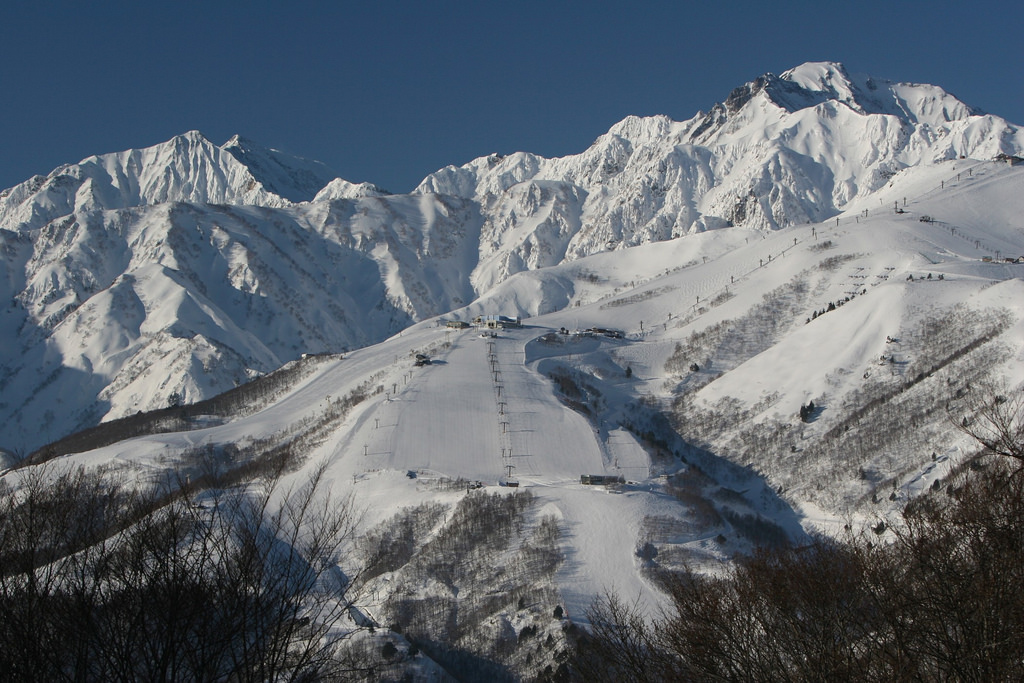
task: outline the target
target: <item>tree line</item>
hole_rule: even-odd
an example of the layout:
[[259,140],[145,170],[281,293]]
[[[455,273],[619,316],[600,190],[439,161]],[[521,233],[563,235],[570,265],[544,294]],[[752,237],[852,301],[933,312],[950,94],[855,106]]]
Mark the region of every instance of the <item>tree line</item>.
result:
[[138,436],[194,429],[196,418],[205,417],[229,418],[253,413],[270,403],[315,369],[317,365],[332,355],[310,355],[288,363],[271,373],[259,377],[211,398],[191,404],[182,404],[181,395],[175,392],[169,397],[168,407],[115,419],[71,434],[36,450],[23,459],[20,465],[38,464],[66,454],[92,450]]
[[1024,679],[1024,525],[1024,397],[993,396],[965,428],[986,450],[949,478],[950,485],[917,498],[896,519],[838,539],[819,537],[806,546],[764,549],[740,560],[723,575],[711,576],[685,571],[661,576],[672,605],[661,617],[649,621],[638,606],[611,594],[596,603],[590,612],[591,632],[580,639],[572,665],[576,676],[590,680],[641,681],[691,680],[710,681],[1012,681]]
[[253,681],[340,678],[353,673],[340,652],[343,631],[336,629],[351,605],[346,597],[350,581],[339,569],[340,553],[356,522],[349,502],[325,496],[322,467],[304,486],[282,491],[274,482],[217,490],[138,490],[98,471],[78,469],[61,472],[45,466],[28,471],[16,488],[4,483],[0,495],[0,666],[6,681],[53,681],[224,680]]

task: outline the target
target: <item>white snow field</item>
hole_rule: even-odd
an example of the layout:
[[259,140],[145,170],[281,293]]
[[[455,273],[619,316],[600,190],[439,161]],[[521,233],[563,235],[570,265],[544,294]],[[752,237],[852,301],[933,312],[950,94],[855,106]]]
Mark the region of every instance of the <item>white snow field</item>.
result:
[[[677,506],[650,492],[648,457],[630,434],[620,429],[599,433],[583,416],[569,409],[556,397],[551,382],[526,361],[525,347],[545,329],[532,326],[499,331],[496,337],[481,338],[477,329],[456,331],[424,324],[382,344],[348,354],[260,413],[218,427],[134,439],[89,453],[63,457],[62,463],[151,469],[156,473],[188,449],[219,443],[240,443],[286,429],[323,411],[332,397],[336,399],[371,377],[384,390],[360,404],[330,439],[310,455],[305,469],[289,476],[300,482],[309,468],[327,460],[332,495],[342,496],[353,490],[367,528],[404,508],[432,498],[451,499],[420,484],[438,477],[461,478],[503,491],[515,490],[497,485],[512,481],[536,494],[539,514],[556,516],[563,534],[564,565],[557,575],[567,613],[580,621],[594,597],[612,588],[626,595],[640,596],[650,607],[660,603],[660,595],[637,573],[635,545],[643,516],[663,508],[671,514]],[[620,495],[609,494],[604,486],[581,486],[580,474],[624,475],[643,483],[624,486]],[[429,352],[432,364],[414,368],[412,351]]]
[[[54,175],[0,196],[1,241],[7,270],[0,292],[15,302],[1,313],[0,337],[9,351],[0,370],[2,437],[24,453],[80,426],[166,406],[173,391],[192,403],[290,362],[302,371],[238,411],[190,418],[189,429],[127,438],[2,473],[13,488],[31,467],[85,466],[144,483],[200,475],[207,453],[229,453],[233,467],[280,444],[294,444],[299,458],[277,490],[301,485],[322,465],[332,498],[353,497],[365,533],[430,503],[444,508],[416,529],[416,549],[443,535],[465,501],[482,494],[533,496],[514,541],[525,547],[552,521],[557,529],[558,566],[536,577],[545,605],[494,608],[477,632],[516,632],[557,604],[579,624],[593,601],[611,590],[652,615],[665,604],[656,573],[686,567],[709,572],[756,546],[873,524],[944,480],[978,450],[957,425],[977,396],[1024,390],[1024,164],[1011,158],[1024,148],[1021,130],[995,117],[980,114],[934,87],[859,81],[834,64],[815,64],[749,84],[691,122],[628,118],[580,155],[550,161],[526,154],[483,158],[433,173],[413,195],[386,196],[374,187],[332,180],[314,200],[312,175],[242,140],[219,149],[193,135],[176,141],[208,160],[241,154],[273,177],[247,205],[218,205],[239,188],[210,176],[209,197],[131,206],[117,181],[90,199]],[[460,583],[429,576],[411,560],[356,584],[356,608],[380,626],[404,599],[485,602],[506,587],[515,550],[491,550],[489,572]],[[522,320],[522,327],[451,329],[446,323],[498,315]],[[100,167],[116,176],[132,155],[82,162],[98,188]],[[366,558],[356,541],[340,568],[356,576]],[[60,215],[71,197],[92,207]],[[586,475],[606,477],[613,483],[583,484]]]
[[[529,491],[535,495],[535,521],[549,515],[557,519],[564,559],[555,577],[567,614],[582,622],[588,604],[609,589],[655,610],[662,602],[637,551],[650,538],[665,557],[678,552],[689,565],[708,568],[754,542],[724,511],[758,515],[797,540],[805,529],[835,529],[852,518],[869,522],[935,482],[972,451],[970,441],[938,414],[916,429],[912,448],[891,435],[894,446],[865,459],[860,467],[899,476],[896,500],[876,509],[863,501],[874,485],[870,478],[838,476],[825,491],[814,483],[823,471],[841,471],[844,454],[820,453],[816,461],[759,460],[760,452],[739,447],[736,440],[751,424],[780,422],[784,442],[806,453],[854,408],[855,393],[880,376],[895,387],[928,358],[928,339],[913,337],[924,319],[960,305],[1005,316],[983,373],[1018,388],[1024,378],[1024,264],[984,261],[996,252],[1023,255],[1024,169],[996,163],[960,160],[898,176],[866,212],[853,211],[830,221],[763,234],[739,229],[716,231],[597,256],[512,278],[449,320],[515,309],[573,268],[603,274],[566,310],[524,319],[522,329],[447,329],[440,318],[420,323],[385,341],[328,361],[270,405],[251,415],[195,431],[147,436],[59,459],[63,462],[161,472],[197,446],[282,438],[320,420],[338,400],[362,386],[370,394],[324,435],[289,481],[301,482],[308,469],[326,461],[333,495],[353,494],[369,528],[402,510],[429,501],[453,502],[466,493],[432,485],[443,477],[481,483],[493,491]],[[665,412],[680,394],[704,410],[729,400],[749,411],[739,424],[722,423],[721,432],[669,458],[634,435],[645,431],[642,408]],[[694,358],[710,369],[679,374],[665,367],[677,344],[724,321],[743,332],[708,358]],[[701,472],[697,496],[723,515],[699,519],[700,503],[674,495],[664,476]],[[562,370],[574,373],[583,393],[565,396],[548,375]],[[817,420],[803,425],[793,416],[809,398],[825,408]],[[781,287],[785,294],[767,320],[751,314]],[[581,485],[584,474],[623,477],[621,487]],[[623,329],[625,339],[573,333],[591,327]],[[812,312],[852,294],[850,302],[807,323]],[[376,583],[364,606],[370,615],[386,595]],[[888,204],[895,195],[906,213],[896,214]],[[415,353],[430,357],[431,364],[415,367]],[[956,381],[940,373],[920,383]],[[878,358],[894,354],[895,363],[880,366]]]
[[[335,178],[320,164],[263,148],[238,136],[218,147],[195,130],[153,147],[91,157],[0,192],[0,301],[0,377],[6,396],[0,403],[0,448],[26,453],[72,432],[127,415],[165,407],[175,397],[192,404],[310,353],[340,352],[378,342],[413,324],[498,294],[515,275],[560,269],[534,281],[536,289],[506,297],[509,315],[538,315],[586,303],[658,273],[635,267],[629,277],[614,257],[583,263],[584,259],[734,226],[765,234],[889,206],[904,196],[907,172],[935,173],[933,193],[958,183],[948,164],[1024,154],[1024,131],[1001,118],[974,109],[936,86],[893,82],[849,73],[840,63],[807,63],[777,76],[768,73],[735,89],[710,111],[677,123],[663,116],[625,118],[581,153],[551,160],[525,152],[486,156],[432,173],[409,195],[389,195],[372,185]],[[715,255],[694,248],[663,268],[671,270]],[[721,271],[692,292],[721,290]]]

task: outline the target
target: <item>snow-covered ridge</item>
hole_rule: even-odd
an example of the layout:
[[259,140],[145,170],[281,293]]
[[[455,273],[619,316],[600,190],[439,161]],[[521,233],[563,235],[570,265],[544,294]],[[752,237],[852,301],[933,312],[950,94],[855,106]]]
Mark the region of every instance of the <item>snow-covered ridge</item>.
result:
[[[487,156],[436,171],[409,195],[390,195],[374,185],[335,178],[320,164],[270,150],[237,136],[219,147],[194,130],[152,147],[91,157],[0,192],[0,300],[9,302],[4,311],[0,387],[17,398],[0,402],[0,443],[24,448],[96,421],[162,405],[170,392],[198,400],[307,352],[337,351],[376,342],[412,323],[468,304],[490,292],[505,292],[510,278],[597,255],[734,226],[766,231],[830,219],[845,209],[868,204],[904,168],[936,168],[950,160],[1024,154],[1024,133],[999,117],[982,114],[935,86],[895,83],[849,73],[838,63],[811,63],[740,86],[710,111],[678,123],[666,116],[626,117],[581,153],[552,159],[524,152]],[[516,309],[532,314],[580,301],[572,277],[541,283],[541,293],[513,301]]]
[[58,218],[82,211],[115,210],[172,202],[188,202],[210,204],[237,204],[282,207],[298,201],[310,201],[334,175],[322,164],[261,147],[238,136],[219,148],[197,131],[191,131],[152,147],[89,157],[78,163],[59,167],[46,176],[37,176],[0,194],[0,228],[12,230],[36,229]]
[[115,211],[82,211],[54,220],[33,233],[0,231],[4,276],[0,281],[0,296],[10,303],[0,311],[0,382],[8,398],[0,403],[0,433],[18,448],[29,448],[95,422],[166,406],[172,393],[190,402],[214,395],[306,353],[338,352],[380,341],[415,322],[469,302],[474,296],[468,280],[477,257],[479,218],[472,204],[456,198],[422,195],[332,200],[276,207],[170,202]]
[[[443,514],[484,493],[528,492],[533,502],[521,525],[527,539],[548,527],[547,561],[525,574],[507,571],[509,553],[449,552],[461,565],[481,566],[480,582],[429,572],[419,560],[390,563],[353,590],[357,606],[383,626],[403,615],[403,631],[443,632],[438,610],[432,622],[409,622],[413,601],[458,600],[460,619],[478,606],[508,634],[536,607],[549,624],[553,603],[576,622],[609,586],[653,613],[662,599],[650,569],[719,568],[729,556],[788,538],[802,544],[807,530],[840,532],[844,525],[887,533],[879,521],[925,491],[941,491],[978,448],[958,427],[991,378],[1005,380],[1006,397],[1024,387],[1024,265],[1005,257],[1023,255],[1024,168],[999,161],[957,160],[905,170],[835,220],[765,232],[740,228],[715,230],[522,271],[448,317],[463,321],[494,313],[523,317],[523,326],[481,332],[425,320],[384,341],[318,362],[293,380],[272,384],[256,406],[179,415],[173,433],[157,427],[163,414],[134,420],[138,433],[116,425],[90,446],[83,439],[40,452],[55,466],[106,467],[130,482],[208,466],[196,453],[224,454],[225,467],[241,468],[288,443],[301,455],[284,481],[297,487],[322,472],[335,496],[353,495],[366,512],[364,531],[390,548],[400,536],[378,533],[428,505],[436,514],[416,532],[417,548],[452,530]],[[288,210],[360,253],[414,248],[458,260],[458,243],[444,243],[442,217],[457,218],[470,201],[428,194],[307,204]],[[573,202],[565,183],[533,181],[513,188],[516,203],[547,219]],[[235,232],[236,243],[218,233],[222,251],[243,244],[257,257],[257,238],[213,213],[177,222],[179,232],[194,222]],[[407,224],[389,234],[383,249],[369,237],[377,216],[435,216],[431,227]],[[251,210],[245,217],[264,238],[290,243],[296,234],[274,230],[287,211]],[[510,593],[510,578],[544,588],[544,599],[498,603],[478,597]],[[377,541],[339,559],[348,575],[358,575],[361,561],[379,557]],[[333,291],[301,307],[304,317],[322,312]],[[271,292],[243,270],[238,284],[255,292]],[[461,227],[467,243],[481,240],[468,222]],[[44,388],[48,406],[67,404]],[[177,294],[167,285],[157,293],[166,301]],[[123,280],[110,297],[131,294]],[[144,277],[172,279],[168,269]],[[5,478],[16,486],[25,468]],[[187,304],[210,307],[213,296]]]
[[[130,484],[192,480],[221,467],[240,476],[263,457],[291,453],[280,484],[291,491],[321,479],[337,500],[352,493],[369,531],[340,559],[360,619],[375,619],[379,635],[433,638],[454,618],[473,626],[461,643],[513,642],[539,668],[561,651],[555,639],[610,587],[652,614],[662,600],[651,569],[714,568],[759,544],[805,539],[805,532],[873,527],[916,496],[950,487],[978,445],[959,429],[995,379],[1001,397],[1024,389],[1024,164],[991,159],[995,150],[1021,154],[1017,127],[961,106],[938,88],[851,77],[837,64],[811,64],[743,86],[711,112],[680,123],[665,117],[628,117],[579,154],[553,160],[526,153],[489,156],[432,174],[414,194],[396,195],[337,179],[323,186],[312,201],[288,201],[282,184],[301,185],[302,164],[278,164],[243,139],[219,148],[190,133],[151,150],[97,157],[62,173],[85,189],[98,177],[107,194],[19,187],[28,219],[0,230],[0,466],[82,426],[208,397],[310,352],[336,352],[216,404],[143,416],[98,430],[105,438],[46,447],[24,468],[0,474],[13,491],[30,471],[44,477],[78,465]],[[510,531],[499,531],[470,503],[514,491],[528,501]],[[487,537],[468,550],[434,542],[468,529],[454,523],[464,515]],[[481,331],[460,324],[497,313],[523,324]],[[363,574],[370,561],[407,546],[413,554]],[[237,203],[213,202],[214,187],[228,188]],[[461,572],[447,572],[440,556],[452,557]]]
[[392,194],[370,183],[365,182],[356,184],[340,178],[335,178],[317,192],[313,200],[314,202],[329,201],[337,199],[353,199],[363,197],[377,197]]
[[248,139],[236,135],[220,148],[241,162],[267,191],[294,202],[311,201],[335,175],[330,169],[320,162],[300,158],[275,150],[265,148]]
[[[496,271],[477,274],[480,282],[495,282],[527,267],[538,244],[572,259],[601,251],[657,241],[727,225],[769,229],[823,220],[844,210],[849,203],[879,189],[902,168],[963,157],[989,159],[1001,153],[1018,154],[1024,149],[1024,132],[999,117],[983,114],[936,86],[893,82],[866,76],[851,76],[840,63],[807,63],[777,76],[768,73],[738,88],[709,112],[679,123],[664,116],[625,118],[583,153],[551,160],[525,153],[484,156],[460,167],[450,166],[426,177],[416,191],[455,195],[476,200],[490,221],[496,211],[511,232],[507,217],[512,210],[522,242],[495,256],[482,252],[482,262],[503,264]],[[564,215],[564,222],[580,226],[562,247],[540,234],[531,234],[527,226],[543,224],[528,206],[515,206],[518,183],[553,182],[566,184],[566,192],[584,198],[573,215]]]
[[850,75],[842,64],[830,62],[805,63],[778,76],[767,74],[754,82],[763,89],[776,104],[792,112],[828,101],[839,102],[862,114],[878,114],[895,116],[915,124],[942,125],[951,121],[985,115],[982,111],[964,103],[951,94],[934,85],[910,83],[899,83],[866,75]]

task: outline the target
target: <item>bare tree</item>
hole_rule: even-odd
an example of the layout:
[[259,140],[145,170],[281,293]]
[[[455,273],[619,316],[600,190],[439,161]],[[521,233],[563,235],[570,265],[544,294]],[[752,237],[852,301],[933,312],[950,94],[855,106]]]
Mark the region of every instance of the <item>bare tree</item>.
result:
[[338,500],[326,493],[322,466],[301,486],[281,491],[276,480],[219,490],[154,490],[140,493],[99,473],[80,470],[59,473],[46,469],[23,470],[19,484],[0,491],[0,667],[8,680],[200,680],[279,681],[346,676],[347,668],[335,654],[350,630],[340,625],[351,604],[346,595],[350,581],[341,568],[342,555],[356,523],[350,499]]
[[710,577],[688,572],[668,576],[664,583],[671,598],[671,610],[650,622],[636,609],[610,594],[591,611],[592,630],[578,648],[573,669],[597,680],[820,681],[917,681],[921,680],[1002,681],[1024,680],[1024,534],[1024,469],[1021,400],[992,394],[975,404],[962,428],[998,457],[983,459],[948,478],[947,485],[916,498],[884,531],[882,543],[874,533],[853,534],[844,541],[820,539],[803,548],[772,548],[738,560],[724,576]]
[[1015,460],[1024,465],[1024,393],[1021,389],[1011,390],[1001,390],[988,385],[974,390],[965,410],[959,418],[951,416],[958,428],[981,444],[990,453]]

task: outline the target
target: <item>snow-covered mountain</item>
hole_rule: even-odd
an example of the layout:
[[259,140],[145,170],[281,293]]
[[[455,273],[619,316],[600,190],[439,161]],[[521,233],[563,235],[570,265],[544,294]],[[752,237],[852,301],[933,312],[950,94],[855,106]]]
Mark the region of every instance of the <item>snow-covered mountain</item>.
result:
[[[237,136],[219,147],[194,131],[147,149],[91,157],[0,192],[0,242],[3,250],[4,352],[0,359],[0,444],[26,451],[70,431],[182,398],[188,402],[207,397],[308,352],[340,351],[380,341],[410,324],[468,304],[520,273],[550,268],[592,255],[734,225],[764,231],[822,221],[871,197],[901,170],[966,157],[981,159],[1024,151],[1024,132],[997,117],[980,113],[936,87],[849,76],[841,65],[815,62],[777,76],[765,75],[733,91],[722,103],[681,123],[662,117],[626,118],[581,154],[551,160],[527,153],[485,157],[431,174],[410,195],[391,195],[369,183],[333,179],[323,165],[269,150]],[[587,283],[580,269],[510,303],[518,314],[535,315],[580,302]]]
[[766,74],[738,88],[709,111],[679,123],[662,116],[624,119],[581,154],[550,160],[529,153],[482,157],[460,167],[449,166],[427,177],[416,190],[472,198],[480,204],[485,215],[483,261],[474,281],[482,291],[513,273],[614,248],[622,248],[729,225],[768,229],[820,221],[842,211],[850,202],[878,190],[900,169],[962,157],[989,159],[1000,153],[1017,154],[1024,148],[1024,132],[1000,118],[971,108],[937,86],[899,83],[848,74],[841,64],[808,63],[777,76]]
[[[192,133],[151,149],[97,157],[3,192],[0,294],[0,445],[24,454],[79,427],[108,423],[37,450],[23,467],[0,474],[7,491],[78,465],[125,482],[245,481],[259,470],[283,472],[278,493],[321,481],[326,495],[352,498],[363,512],[353,544],[337,562],[355,605],[350,626],[373,624],[379,637],[405,654],[379,666],[419,666],[408,644],[432,642],[439,662],[500,661],[510,675],[530,679],[557,662],[571,621],[586,621],[586,608],[609,588],[653,612],[663,601],[657,572],[686,566],[711,570],[758,544],[805,540],[806,533],[878,525],[916,495],[943,488],[975,455],[978,445],[961,430],[982,398],[1019,396],[1024,385],[1024,133],[999,118],[979,113],[937,88],[850,76],[836,64],[810,64],[742,86],[709,112],[679,124],[663,117],[625,119],[582,154],[550,160],[522,153],[439,170],[408,195],[304,172],[314,168],[236,139],[219,149]],[[200,400],[282,366],[283,370],[212,401],[142,415],[138,412]],[[443,323],[500,315],[524,324],[484,330]]]
[[108,419],[165,406],[172,397],[190,402],[214,395],[307,353],[337,352],[378,341],[421,319],[435,315],[474,298],[467,279],[475,257],[479,219],[473,207],[463,199],[423,195],[308,203],[286,208],[177,201],[116,210],[79,210],[32,231],[0,231],[0,247],[5,255],[3,346],[0,374],[4,397],[0,410],[5,444],[27,450],[74,430]]
[[[997,392],[1019,406],[1024,377],[1024,264],[1005,260],[1024,252],[1024,165],[959,159],[903,170],[879,191],[825,222],[766,232],[734,227],[594,255],[516,274],[450,316],[459,319],[547,308],[516,327],[482,331],[423,321],[382,342],[347,353],[299,360],[248,393],[195,406],[122,420],[35,453],[33,465],[3,477],[10,487],[78,465],[130,481],[203,480],[212,471],[229,480],[290,457],[279,491],[296,490],[315,478],[336,501],[350,495],[362,511],[356,543],[338,560],[357,608],[342,626],[375,625],[370,657],[384,642],[445,644],[529,677],[556,663],[568,629],[565,619],[585,623],[590,603],[610,589],[651,612],[664,603],[657,572],[685,566],[713,571],[735,553],[821,531],[841,534],[844,525],[884,532],[886,518],[915,496],[944,489],[973,458],[978,444],[957,428],[979,402]],[[429,652],[454,672],[466,665],[442,647]],[[380,666],[416,667],[421,660],[410,655]]]
[[46,176],[38,176],[0,193],[0,228],[18,231],[38,229],[54,220],[79,212],[124,209],[171,202],[284,206],[294,201],[308,201],[331,180],[333,174],[321,164],[260,147],[237,136],[219,148],[197,131],[191,131],[153,147],[90,157],[78,163],[61,166]]

